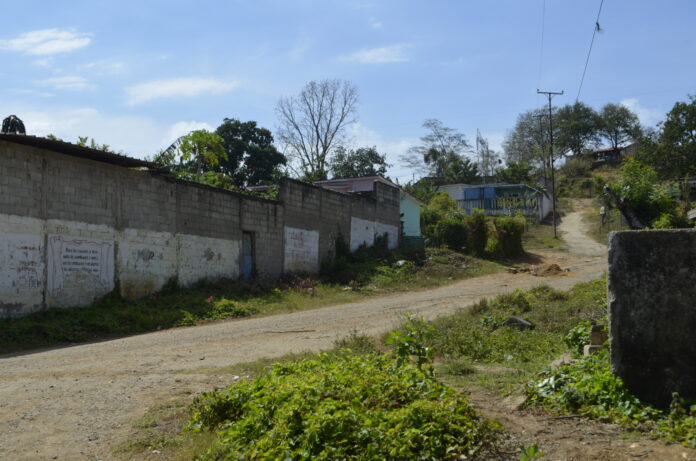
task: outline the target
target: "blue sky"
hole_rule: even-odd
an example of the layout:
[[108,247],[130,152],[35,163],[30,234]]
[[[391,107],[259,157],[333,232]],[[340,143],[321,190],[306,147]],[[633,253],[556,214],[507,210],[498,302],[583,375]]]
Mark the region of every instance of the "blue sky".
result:
[[[438,118],[446,125],[463,131],[473,143],[477,127],[496,149],[520,112],[542,105],[546,101],[535,93],[537,88],[566,91],[555,103],[564,104],[575,100],[600,0],[362,1],[295,0],[291,1],[32,1],[14,2],[0,0],[0,116],[15,114],[24,120],[29,134],[54,134],[72,142],[81,134],[137,157],[149,156],[192,128],[214,128],[226,117],[257,121],[273,131],[278,124],[274,108],[280,97],[296,94],[307,81],[328,78],[348,79],[357,85],[360,95],[358,123],[349,129],[355,146],[376,145],[394,165],[389,174],[405,181],[411,173],[398,164],[398,155],[417,142],[424,118]],[[600,20],[603,31],[597,35],[580,99],[597,108],[608,102],[622,102],[638,112],[643,124],[655,125],[675,102],[696,91],[696,35],[693,31],[696,3],[690,0],[654,1],[605,0]],[[544,3],[545,7],[543,54],[541,35]]]

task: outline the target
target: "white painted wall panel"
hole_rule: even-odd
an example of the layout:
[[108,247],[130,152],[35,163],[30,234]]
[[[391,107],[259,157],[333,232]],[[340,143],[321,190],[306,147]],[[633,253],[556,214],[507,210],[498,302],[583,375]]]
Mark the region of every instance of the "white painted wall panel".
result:
[[350,245],[351,251],[355,251],[364,243],[368,246],[372,246],[374,242],[375,228],[375,223],[372,221],[365,220],[355,217],[351,217],[351,228]]
[[398,247],[399,230],[396,226],[384,224],[385,223],[375,222],[375,230],[376,234],[381,236],[386,233],[388,236],[388,249],[394,249]]
[[285,226],[284,231],[284,272],[289,273],[293,273],[304,272],[314,274],[319,272],[319,233],[316,231]]
[[16,317],[40,310],[43,303],[44,279],[44,240],[42,232],[43,223],[38,219],[7,215],[0,215],[0,317]]
[[237,240],[224,240],[183,234],[178,236],[178,247],[179,251],[178,266],[179,283],[183,286],[190,285],[200,280],[215,280],[223,278],[238,278],[240,271],[240,262],[239,262],[241,242]]
[[114,240],[110,240],[68,235],[48,234],[47,265],[46,306],[51,307],[68,307],[89,305],[97,299],[113,290],[115,281]]
[[178,242],[176,236],[170,233],[152,231],[140,229],[125,229],[121,234],[118,247],[118,276],[121,294],[124,298],[135,299],[158,291],[171,279],[177,279],[177,252]]

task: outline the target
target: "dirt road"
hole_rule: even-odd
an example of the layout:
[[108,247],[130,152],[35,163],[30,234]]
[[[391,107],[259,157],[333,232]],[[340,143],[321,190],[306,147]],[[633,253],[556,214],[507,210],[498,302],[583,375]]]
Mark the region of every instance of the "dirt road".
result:
[[67,460],[115,459],[109,448],[124,438],[130,423],[161,397],[186,390],[196,392],[224,384],[223,379],[202,370],[293,352],[330,348],[335,340],[355,330],[369,334],[379,334],[399,325],[405,313],[414,313],[430,318],[464,307],[483,297],[542,284],[565,289],[576,283],[600,277],[606,266],[605,252],[572,243],[588,239],[575,229],[577,213],[569,213],[561,227],[571,252],[567,253],[539,253],[540,257],[572,271],[551,277],[537,277],[527,274],[494,274],[467,280],[433,290],[401,294],[315,310],[170,330],[97,343],[0,358],[0,460],[60,459]]

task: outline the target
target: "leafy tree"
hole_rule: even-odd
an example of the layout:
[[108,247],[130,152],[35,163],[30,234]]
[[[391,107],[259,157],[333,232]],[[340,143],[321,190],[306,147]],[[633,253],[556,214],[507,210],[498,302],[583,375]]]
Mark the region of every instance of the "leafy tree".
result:
[[625,144],[629,141],[638,139],[641,134],[641,129],[639,120],[636,114],[626,107],[620,104],[614,104],[610,103],[605,105],[602,109],[599,115],[600,119],[599,130],[599,134],[615,149]]
[[375,146],[371,147],[364,147],[349,151],[344,146],[339,146],[331,160],[330,167],[334,178],[350,178],[376,176],[384,176],[389,165],[386,161],[386,154],[380,155]]
[[600,140],[599,129],[601,124],[599,116],[595,110],[589,106],[581,102],[576,102],[575,104],[564,106],[558,110],[553,123],[558,125],[557,130],[557,137],[555,141],[560,151],[570,151],[574,154],[577,155],[589,149],[597,146]]
[[461,183],[468,184],[473,182],[479,175],[478,166],[467,158],[462,156],[453,156],[446,166],[444,172],[444,177],[446,182],[452,184]]
[[469,161],[464,161],[466,153],[470,151],[470,146],[464,134],[454,129],[444,126],[442,122],[436,119],[427,119],[422,126],[428,130],[428,134],[420,138],[421,144],[410,148],[407,155],[400,158],[406,165],[417,170],[439,177],[445,177],[448,171],[450,176],[456,177],[469,169]]
[[179,178],[205,183],[210,185],[227,184],[232,181],[219,177],[225,175],[215,170],[221,162],[227,160],[227,154],[223,146],[223,140],[218,134],[203,130],[197,130],[179,138],[173,143],[154,157],[153,161],[163,167],[168,167],[169,171]]
[[410,194],[426,203],[428,203],[438,192],[438,187],[431,181],[426,179],[422,179],[414,182],[409,182],[403,186],[404,190]]
[[522,161],[509,161],[506,167],[502,167],[496,170],[496,181],[501,183],[518,184],[523,184],[532,182],[532,178],[531,176],[533,168],[530,164]]
[[265,183],[272,181],[274,173],[278,168],[287,163],[285,156],[277,150],[273,143],[274,139],[269,129],[258,127],[255,121],[242,122],[236,119],[225,118],[222,123],[216,130],[216,134],[220,136],[227,158],[221,158],[216,168],[217,171],[229,176],[234,184],[240,187]]
[[649,165],[654,167],[663,178],[681,178],[696,175],[696,96],[690,96],[690,102],[677,102],[669,112],[665,121],[660,124],[658,132],[648,132],[640,140],[640,148],[638,154],[639,159]]
[[[542,159],[544,154],[542,146],[548,149],[549,142],[548,137],[548,114],[546,110],[540,109],[525,111],[518,116],[514,129],[506,134],[503,144],[503,150],[507,162],[524,162],[535,166],[542,165]],[[554,123],[554,137],[557,138],[558,134],[558,125]],[[538,117],[542,118],[541,127]]]
[[346,127],[355,121],[358,97],[358,91],[356,86],[346,80],[325,80],[309,82],[297,96],[282,98],[275,107],[280,120],[279,139],[286,145],[290,157],[298,163],[300,172],[306,180],[317,180],[326,179],[328,171],[328,158],[332,151],[342,144]]

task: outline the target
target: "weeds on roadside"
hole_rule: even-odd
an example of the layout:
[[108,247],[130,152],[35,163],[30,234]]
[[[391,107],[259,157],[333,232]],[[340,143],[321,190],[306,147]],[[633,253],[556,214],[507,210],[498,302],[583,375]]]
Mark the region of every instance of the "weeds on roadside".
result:
[[240,458],[271,459],[346,459],[358,457],[362,459],[415,459],[476,458],[492,452],[498,439],[499,426],[480,418],[462,395],[429,377],[409,362],[399,363],[388,355],[358,355],[339,353],[335,354],[319,354],[316,359],[277,365],[267,374],[253,380],[242,381],[224,390],[204,394],[194,400],[189,427],[195,431],[217,431],[215,442],[199,459],[220,459],[231,453]]
[[665,440],[696,448],[696,406],[675,394],[669,410],[660,410],[639,400],[624,385],[621,379],[612,373],[608,352],[606,348],[599,353],[580,359],[571,364],[563,365],[543,372],[540,377],[529,384],[526,389],[527,405],[545,408],[553,412],[576,414],[606,422],[611,422],[630,429],[648,431]]

